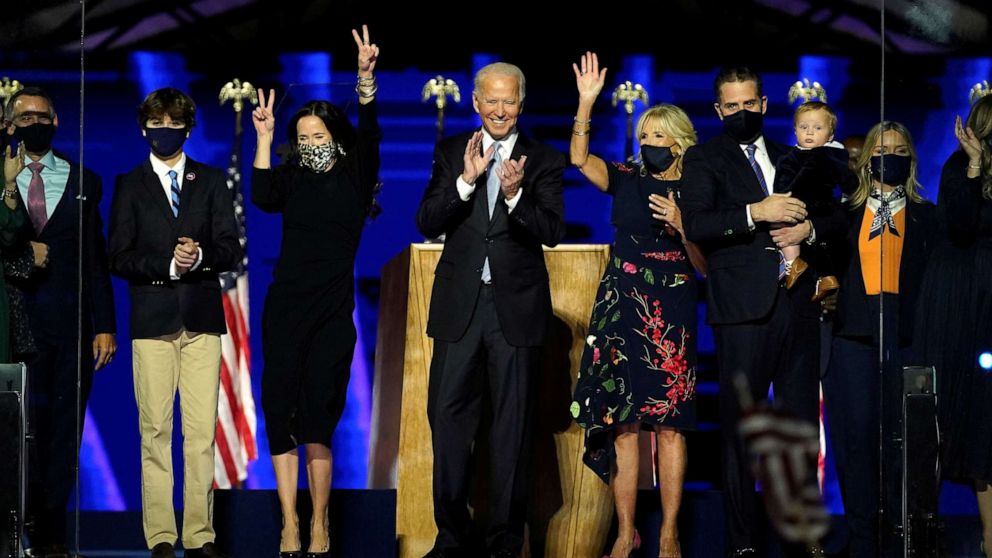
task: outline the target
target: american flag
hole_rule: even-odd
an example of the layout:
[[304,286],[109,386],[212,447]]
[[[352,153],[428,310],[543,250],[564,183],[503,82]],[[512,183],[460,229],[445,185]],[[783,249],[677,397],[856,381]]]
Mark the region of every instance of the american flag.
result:
[[215,439],[215,488],[239,487],[247,477],[247,464],[257,458],[256,437],[256,413],[252,390],[250,366],[251,361],[249,335],[249,301],[244,198],[242,194],[239,151],[241,134],[239,125],[227,171],[227,186],[231,190],[234,208],[238,224],[240,242],[245,255],[242,261],[235,270],[221,274],[222,297],[228,333],[221,337],[222,354],[218,411]]

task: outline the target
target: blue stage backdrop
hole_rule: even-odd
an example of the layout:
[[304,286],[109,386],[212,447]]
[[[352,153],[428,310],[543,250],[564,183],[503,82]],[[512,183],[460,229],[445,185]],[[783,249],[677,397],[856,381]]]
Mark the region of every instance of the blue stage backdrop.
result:
[[[140,163],[149,153],[138,129],[134,110],[146,93],[161,86],[174,86],[189,92],[199,104],[197,123],[186,149],[192,158],[222,168],[226,167],[233,143],[234,117],[230,107],[219,107],[215,100],[222,84],[235,76],[278,92],[277,143],[285,143],[285,123],[296,108],[311,98],[328,98],[341,105],[354,105],[354,70],[333,71],[332,56],[327,53],[299,53],[280,56],[282,71],[271,75],[209,76],[188,72],[186,60],[179,55],[148,52],[131,53],[126,71],[99,71],[86,74],[82,160],[103,178],[102,212],[106,220],[114,187],[114,177]],[[366,228],[355,271],[358,288],[355,318],[359,333],[346,409],[334,439],[334,486],[344,488],[365,488],[375,345],[398,341],[376,338],[379,273],[383,265],[410,243],[422,240],[414,225],[414,213],[429,176],[435,133],[434,103],[421,103],[421,88],[439,69],[380,70],[378,99],[384,136],[382,147],[383,214]],[[119,357],[96,377],[84,434],[81,471],[83,508],[93,510],[140,509],[139,435],[133,393],[126,284],[114,279],[118,322]],[[864,70],[852,71],[856,62],[842,57],[800,56],[790,70],[765,74],[765,93],[770,97],[765,133],[788,144],[792,144],[792,108],[786,104],[786,91],[795,80],[806,76],[824,84],[839,115],[838,139],[865,132],[880,117],[877,76]],[[890,106],[884,117],[904,121],[914,133],[921,159],[921,179],[928,197],[935,199],[941,163],[957,145],[951,132],[954,115],[968,113],[967,86],[992,75],[992,58],[949,61],[937,75],[930,75],[931,105],[905,104]],[[608,77],[611,85],[627,79],[643,84],[651,94],[651,102],[672,102],[688,110],[702,141],[719,133],[721,127],[713,108],[712,82],[716,67],[695,71],[657,71],[661,61],[650,55],[626,56]],[[281,218],[262,213],[249,203],[247,209],[253,387],[257,403],[263,361],[260,340],[261,307],[280,247]],[[531,133],[566,152],[575,97],[570,69],[563,63],[561,74],[544,78],[550,85],[532,82],[521,124]],[[586,183],[577,171],[566,172],[566,214],[570,232],[566,242],[607,243],[612,239],[608,199]],[[55,146],[72,157],[80,155],[79,78],[75,72],[18,71],[0,68],[0,74],[48,88],[54,95],[60,123]],[[605,93],[595,110],[592,150],[607,159],[622,160],[626,121],[620,110],[610,107]],[[461,86],[462,103],[449,105],[446,129],[451,134],[478,126],[470,98],[472,72],[495,58],[482,53],[472,57],[472,66],[443,72]],[[265,420],[258,408],[258,460],[251,465],[247,488],[275,488],[265,435]],[[249,198],[254,132],[246,113],[241,149],[245,194]],[[710,330],[701,328],[699,354],[712,356],[714,348]],[[826,494],[835,512],[840,506],[830,467]],[[956,513],[974,511],[966,493],[955,506]],[[173,449],[176,464],[181,462],[181,444],[177,428]],[[714,381],[700,383],[700,393],[716,393]],[[712,423],[699,425],[703,431],[716,429]],[[694,488],[711,487],[704,481]]]

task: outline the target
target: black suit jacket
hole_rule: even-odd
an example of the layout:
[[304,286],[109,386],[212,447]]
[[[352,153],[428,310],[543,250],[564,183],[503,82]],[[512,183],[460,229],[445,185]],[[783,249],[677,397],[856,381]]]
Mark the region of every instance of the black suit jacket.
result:
[[[907,201],[905,231],[900,231],[903,236],[903,245],[900,263],[899,278],[899,336],[905,345],[911,340],[914,329],[915,312],[926,265],[934,245],[939,239],[935,206],[931,202],[917,203]],[[839,245],[837,252],[839,265],[840,288],[835,319],[835,334],[847,337],[871,338],[878,328],[878,316],[874,314],[865,290],[859,251],[859,236],[866,207],[863,205],[848,213],[848,227],[847,240]]]
[[[243,254],[238,235],[231,194],[226,185],[222,171],[199,163],[187,157],[178,218],[173,215],[170,202],[148,159],[129,173],[117,177],[109,226],[110,258],[112,272],[129,281],[131,298],[131,338],[149,338],[175,333],[181,329],[201,333],[226,333],[218,273],[232,269],[241,259]],[[169,278],[170,265],[178,238],[185,236],[199,242],[203,259],[197,269],[183,275],[176,282]]]
[[[716,325],[743,323],[760,319],[771,311],[778,291],[779,252],[771,238],[768,223],[757,223],[753,231],[747,227],[746,206],[763,200],[766,196],[738,142],[724,133],[707,142],[690,148],[685,155],[680,204],[687,238],[701,246],[707,257],[708,323]],[[844,218],[838,203],[826,218],[810,218],[819,242],[842,236],[844,229]],[[790,292],[800,314],[814,317],[818,315],[818,305],[809,301],[816,282],[811,273],[806,273]],[[771,161],[775,162],[786,152],[786,148],[766,137],[764,141]]]
[[[8,277],[9,282],[23,293],[32,329],[36,337],[74,339],[78,337],[77,322],[74,318],[79,300],[79,282],[81,270],[83,297],[82,301],[84,338],[96,333],[116,333],[116,325],[113,295],[108,268],[106,246],[99,206],[102,195],[102,182],[95,173],[70,162],[70,170],[65,191],[42,232],[37,235],[30,221],[26,219],[25,235],[28,239],[49,245],[49,264],[44,268],[32,267],[30,273],[23,277]],[[80,214],[83,220],[82,257],[82,270],[79,259],[80,229]],[[25,256],[23,251],[4,253],[4,258],[14,260]],[[83,195],[79,196],[81,171]],[[59,158],[65,160],[63,155],[56,153]],[[23,248],[30,251],[30,245]]]
[[442,341],[456,341],[463,335],[469,323],[480,288],[483,263],[488,255],[500,324],[507,342],[515,346],[536,346],[543,343],[551,311],[550,292],[542,245],[556,246],[565,233],[562,177],[566,160],[562,153],[520,134],[510,157],[515,160],[527,155],[519,201],[511,214],[501,196],[497,201],[491,221],[488,214],[486,191],[487,173],[481,173],[476,182],[476,189],[468,201],[462,201],[457,190],[456,181],[463,171],[463,154],[471,133],[465,133],[442,141],[436,146],[431,178],[417,213],[418,229],[429,239],[446,233],[444,249],[436,268],[427,332],[431,336]]

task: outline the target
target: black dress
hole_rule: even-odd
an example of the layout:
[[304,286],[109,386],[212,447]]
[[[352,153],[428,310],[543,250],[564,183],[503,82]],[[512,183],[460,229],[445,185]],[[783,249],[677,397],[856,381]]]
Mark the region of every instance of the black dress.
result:
[[959,150],[950,156],[943,169],[938,200],[938,212],[945,238],[939,248],[934,251],[924,276],[918,313],[918,332],[919,362],[936,367],[941,444],[942,470],[946,478],[962,481],[992,481],[992,374],[979,368],[978,353],[992,351],[992,201],[982,196],[981,178],[967,178],[968,156]]
[[572,417],[586,432],[584,462],[602,478],[608,480],[614,453],[611,432],[618,425],[640,422],[645,425],[662,425],[683,429],[695,428],[697,282],[682,241],[649,215],[648,196],[653,193],[665,196],[671,191],[678,193],[679,182],[657,180],[649,175],[641,176],[638,169],[622,164],[608,164],[608,193],[614,196],[612,218],[616,233],[612,254],[598,290],[571,408]]
[[[848,152],[840,144],[834,143],[810,149],[801,149],[795,146],[784,154],[777,162],[773,192],[778,193],[790,193],[806,204],[808,219],[830,216],[834,209],[835,189],[839,187],[842,194],[849,195],[857,187],[857,177],[848,167]],[[836,276],[835,266],[830,256],[829,248],[824,242],[818,242],[814,246],[802,246],[802,256],[814,269],[819,277]]]
[[271,455],[284,454],[305,443],[329,444],[344,407],[356,337],[352,316],[354,305],[354,261],[378,176],[380,132],[374,102],[359,106],[358,143],[326,173],[316,173],[296,165],[281,165],[274,170],[253,169],[252,201],[265,212],[283,213],[283,236],[280,254],[265,302],[262,331],[265,368],[262,379],[262,404],[265,415]]

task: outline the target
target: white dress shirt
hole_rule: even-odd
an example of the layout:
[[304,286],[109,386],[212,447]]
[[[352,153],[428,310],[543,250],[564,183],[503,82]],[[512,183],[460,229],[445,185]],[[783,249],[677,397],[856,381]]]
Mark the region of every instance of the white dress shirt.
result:
[[[159,179],[168,203],[171,209],[172,203],[171,179],[169,175],[169,171],[174,171],[178,174],[176,179],[181,191],[184,180],[186,158],[185,153],[182,153],[177,163],[171,168],[153,154],[149,156],[153,171]],[[170,278],[177,281],[180,277],[177,268],[176,258],[172,258],[170,265]],[[196,262],[190,267],[190,271],[197,269],[200,265],[202,261],[202,248],[198,248],[197,257]]]

